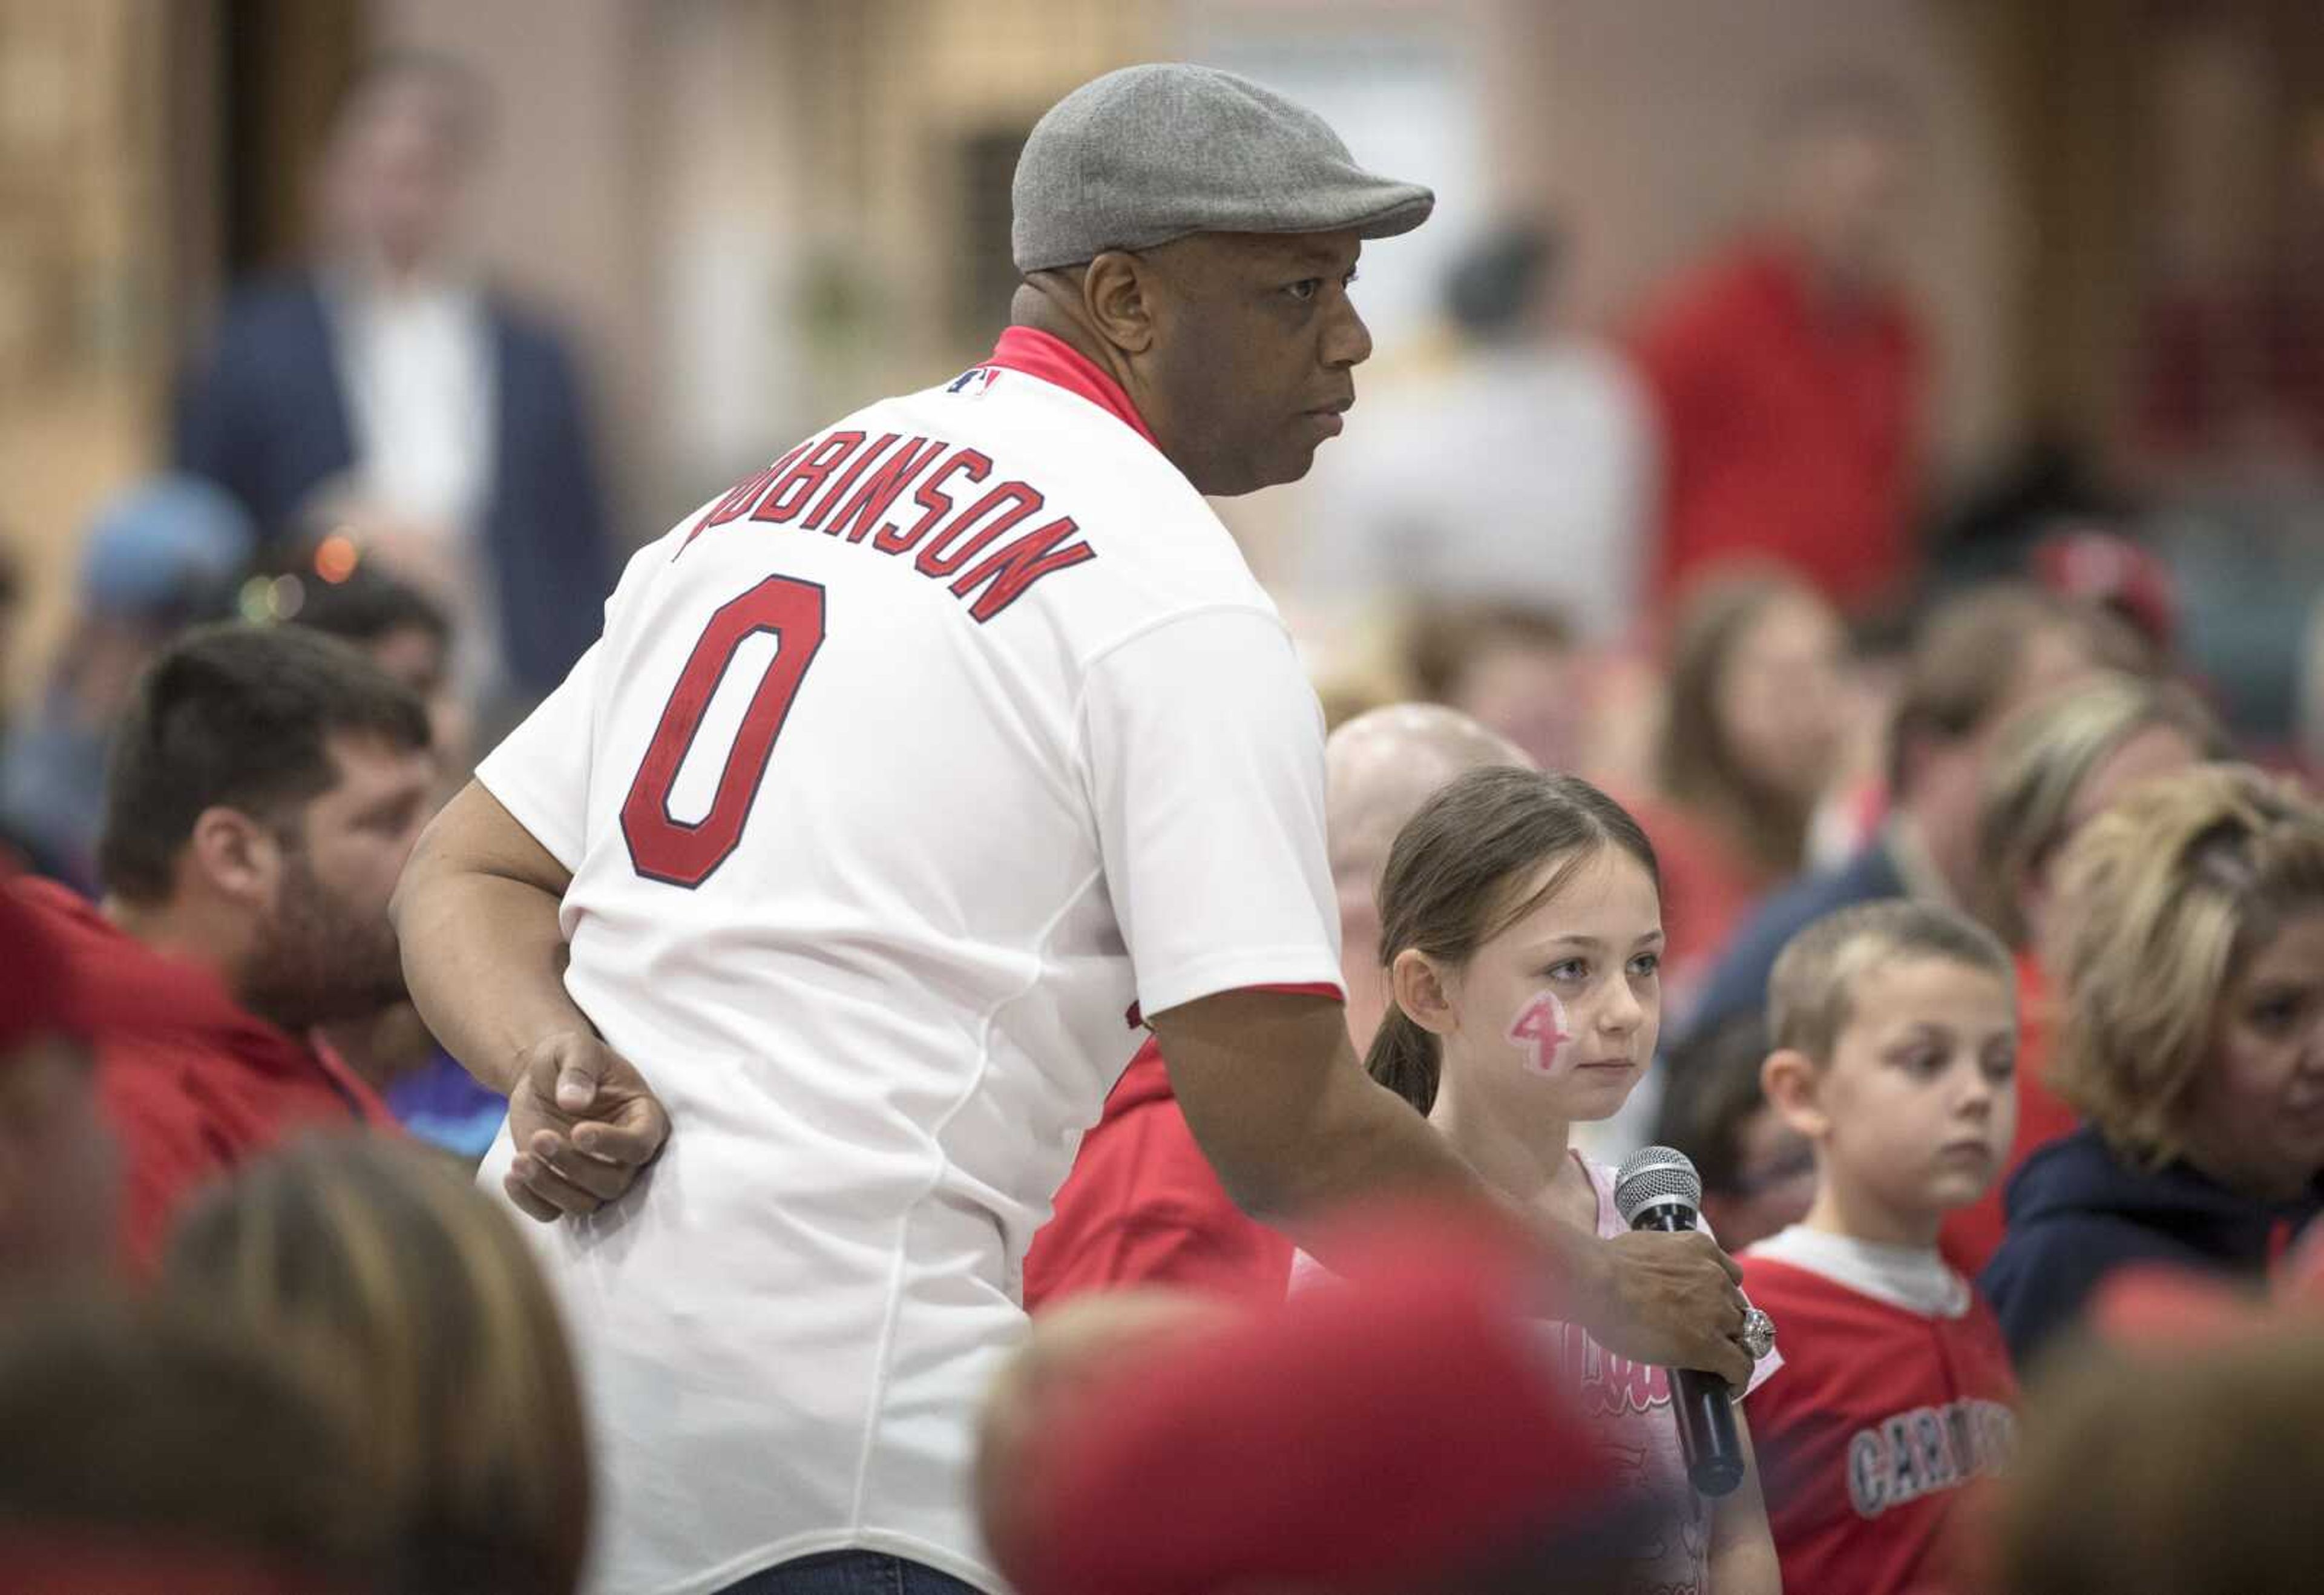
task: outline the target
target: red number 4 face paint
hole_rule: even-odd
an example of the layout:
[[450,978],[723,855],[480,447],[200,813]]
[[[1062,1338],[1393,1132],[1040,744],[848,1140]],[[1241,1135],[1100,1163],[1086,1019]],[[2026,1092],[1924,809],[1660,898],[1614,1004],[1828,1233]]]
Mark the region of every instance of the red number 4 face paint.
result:
[[1575,1060],[1564,1008],[1554,993],[1537,993],[1516,1017],[1507,1033],[1507,1038],[1519,1049],[1528,1071],[1545,1076],[1557,1076],[1570,1070]]

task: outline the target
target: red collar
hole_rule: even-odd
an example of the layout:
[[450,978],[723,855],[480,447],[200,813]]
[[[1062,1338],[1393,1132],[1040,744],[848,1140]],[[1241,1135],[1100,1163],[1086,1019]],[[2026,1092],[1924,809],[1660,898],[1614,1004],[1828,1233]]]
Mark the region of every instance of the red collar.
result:
[[1013,326],[1003,331],[986,365],[1031,375],[1066,390],[1116,416],[1158,450],[1160,446],[1122,388],[1108,373],[1059,337],[1029,327]]

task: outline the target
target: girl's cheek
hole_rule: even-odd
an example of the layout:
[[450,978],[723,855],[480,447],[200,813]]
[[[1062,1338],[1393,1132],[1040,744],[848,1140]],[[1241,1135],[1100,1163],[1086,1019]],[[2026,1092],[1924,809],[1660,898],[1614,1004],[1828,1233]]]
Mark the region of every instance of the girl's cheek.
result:
[[1554,1078],[1568,1072],[1575,1063],[1575,1049],[1564,1006],[1554,993],[1545,991],[1534,995],[1513,1019],[1506,1033],[1507,1038],[1517,1049],[1527,1072]]

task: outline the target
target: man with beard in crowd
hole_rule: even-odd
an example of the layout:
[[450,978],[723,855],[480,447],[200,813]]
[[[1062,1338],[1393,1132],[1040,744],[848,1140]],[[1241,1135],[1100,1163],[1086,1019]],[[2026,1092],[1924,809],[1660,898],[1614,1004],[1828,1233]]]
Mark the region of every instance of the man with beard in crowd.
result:
[[170,1014],[138,1036],[99,1039],[97,1094],[125,1155],[123,1245],[133,1267],[150,1262],[180,1200],[195,1187],[309,1124],[386,1123],[380,1100],[313,1034],[318,1027],[372,1014],[403,995],[398,949],[386,910],[391,890],[429,815],[437,776],[424,706],[346,644],[300,630],[218,627],[191,632],[152,665],[117,734],[98,860],[106,897],[95,909],[54,883],[22,879],[5,890],[44,923],[88,1008],[97,1013],[148,1009],[157,989],[173,993]]

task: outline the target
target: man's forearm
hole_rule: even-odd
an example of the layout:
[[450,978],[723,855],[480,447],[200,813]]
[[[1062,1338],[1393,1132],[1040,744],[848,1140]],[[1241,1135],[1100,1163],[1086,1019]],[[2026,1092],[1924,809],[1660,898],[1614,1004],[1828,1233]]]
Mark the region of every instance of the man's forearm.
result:
[[567,1030],[590,1031],[589,1022],[564,990],[567,946],[558,926],[558,899],[537,885],[502,877],[419,864],[396,902],[404,969],[413,1000],[436,1037],[481,1083],[506,1095],[515,1080],[520,1053],[543,1037]]
[[1157,1017],[1153,1024],[1189,1128],[1240,1206],[1297,1240],[1328,1264],[1334,1237],[1328,1221],[1346,1206],[1400,1196],[1419,1196],[1460,1204],[1519,1226],[1547,1258],[1562,1289],[1585,1288],[1603,1271],[1596,1249],[1579,1231],[1527,1218],[1499,1199],[1413,1107],[1370,1079],[1354,1056],[1338,1003],[1255,991],[1228,992]]
[[1351,1066],[1341,1074],[1286,1166],[1291,1181],[1267,1194],[1254,1214],[1288,1234],[1328,1265],[1333,1237],[1326,1219],[1350,1204],[1397,1195],[1416,1195],[1451,1202],[1510,1224],[1546,1257],[1554,1283],[1570,1288],[1582,1286],[1598,1262],[1592,1239],[1570,1226],[1522,1214],[1492,1189],[1410,1105]]
[[1460,1202],[1468,1211],[1504,1224],[1531,1249],[1554,1315],[1579,1323],[1611,1351],[1657,1366],[1702,1368],[1738,1383],[1748,1380],[1750,1361],[1731,1338],[1742,1323],[1742,1305],[1731,1284],[1734,1269],[1702,1234],[1627,1234],[1609,1240],[1545,1214],[1525,1212],[1493,1192],[1408,1105],[1370,1080],[1349,1061],[1317,1094],[1314,1110],[1297,1118],[1299,1135],[1282,1165],[1279,1203],[1264,1203],[1263,1216],[1286,1230],[1329,1266],[1334,1236],[1315,1222],[1339,1206],[1374,1194],[1437,1194]]

